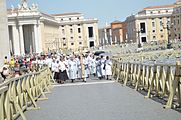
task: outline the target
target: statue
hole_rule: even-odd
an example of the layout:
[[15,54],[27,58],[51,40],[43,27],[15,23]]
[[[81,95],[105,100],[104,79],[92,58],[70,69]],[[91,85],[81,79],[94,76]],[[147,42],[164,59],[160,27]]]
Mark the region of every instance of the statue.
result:
[[21,0],[21,4],[23,8],[28,8],[27,0]]
[[11,5],[11,11],[14,11],[14,7],[15,6]]
[[33,3],[31,9],[32,10],[38,10],[38,5]]

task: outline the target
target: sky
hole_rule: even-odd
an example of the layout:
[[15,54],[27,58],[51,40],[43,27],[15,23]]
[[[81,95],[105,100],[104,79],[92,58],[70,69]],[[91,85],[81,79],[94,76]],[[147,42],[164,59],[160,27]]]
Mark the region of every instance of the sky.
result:
[[[30,5],[33,3],[37,3],[39,7],[40,11],[51,14],[63,13],[72,12],[79,12],[84,14],[86,18],[97,18],[99,21],[99,27],[101,27],[105,26],[106,22],[108,23],[112,22],[116,20],[124,21],[126,18],[126,17],[136,13],[144,8],[149,6],[162,5],[172,4],[176,2],[176,0],[27,0],[29,5]],[[20,3],[21,0],[7,0],[7,4],[8,8],[10,8],[12,4],[16,8],[19,2]]]

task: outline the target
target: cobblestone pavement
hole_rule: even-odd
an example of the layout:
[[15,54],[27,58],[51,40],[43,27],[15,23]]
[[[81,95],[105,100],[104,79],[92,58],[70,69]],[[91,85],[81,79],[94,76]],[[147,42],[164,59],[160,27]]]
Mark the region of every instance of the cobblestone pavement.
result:
[[120,84],[112,81],[101,81],[97,82],[96,80],[93,82],[89,82],[84,84],[78,83],[71,84],[71,83],[66,84],[63,86],[55,86],[51,94],[48,95],[49,100],[43,101],[38,101],[37,104],[42,108],[39,110],[35,110],[25,112],[28,120],[181,120],[181,113],[170,109],[163,109],[161,104],[154,101],[150,99],[144,99],[143,95],[130,88],[121,86]]

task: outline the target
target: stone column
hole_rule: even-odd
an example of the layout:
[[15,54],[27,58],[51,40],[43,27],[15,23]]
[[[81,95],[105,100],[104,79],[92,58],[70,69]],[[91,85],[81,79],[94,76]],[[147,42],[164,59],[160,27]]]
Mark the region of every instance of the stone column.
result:
[[35,42],[35,47],[36,53],[41,53],[42,51],[42,47],[41,34],[41,29],[39,24],[34,24],[34,32],[35,38],[34,36],[35,40],[34,38]]
[[34,46],[35,44],[34,49],[35,47],[35,52],[38,53],[38,45],[39,47],[38,38],[38,31],[37,26],[38,25],[34,24]]
[[41,29],[41,25],[40,24],[36,27],[39,27],[37,28],[38,30],[38,34],[39,42],[39,46],[38,49],[39,47],[38,53],[41,53],[43,51],[42,48],[43,50],[42,45],[42,38]]
[[24,41],[23,30],[22,25],[19,25],[19,36],[20,40],[19,38],[20,42],[20,51],[21,55],[24,55],[25,53],[24,45]]
[[9,40],[8,28],[7,15],[6,1],[4,0],[0,0],[0,50],[1,48],[0,53],[0,68],[3,64],[3,61],[5,56],[10,57],[10,53]]
[[14,51],[14,55],[20,55],[20,46],[19,35],[18,30],[16,25],[14,25],[12,26],[13,36],[13,43]]

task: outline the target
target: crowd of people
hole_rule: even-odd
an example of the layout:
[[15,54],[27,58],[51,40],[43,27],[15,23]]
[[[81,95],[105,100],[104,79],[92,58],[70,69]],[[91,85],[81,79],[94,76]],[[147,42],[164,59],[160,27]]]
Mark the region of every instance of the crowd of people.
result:
[[85,83],[90,76],[96,77],[101,80],[102,79],[104,79],[111,80],[112,70],[112,63],[109,57],[110,56],[96,56],[92,53],[88,52],[88,53],[80,55],[74,55],[76,54],[68,55],[52,53],[47,55],[37,55],[21,57],[14,57],[9,61],[8,61],[6,56],[4,60],[4,65],[2,69],[0,71],[1,75],[4,80],[11,77],[18,77],[24,74],[31,72],[33,72],[33,64],[37,64],[40,66],[38,67],[48,66],[52,73],[53,77],[53,78],[57,83],[64,84],[66,80],[71,80],[71,82],[75,82],[77,80],[81,80]]
[[43,62],[48,65],[53,74],[53,77],[56,82],[62,84],[67,80],[71,80],[71,82],[74,82],[76,80],[81,80],[85,82],[86,82],[89,77],[92,76],[96,77],[101,80],[102,79],[104,79],[111,80],[112,70],[112,63],[109,57],[110,56],[104,57],[105,56],[98,57],[100,56],[94,56],[94,54],[89,53],[82,55],[83,56],[73,54],[69,56],[64,55],[56,56],[48,56],[48,58]]

